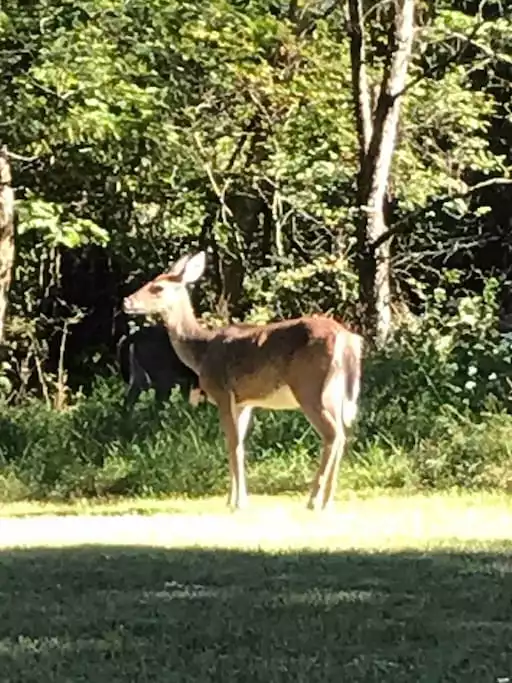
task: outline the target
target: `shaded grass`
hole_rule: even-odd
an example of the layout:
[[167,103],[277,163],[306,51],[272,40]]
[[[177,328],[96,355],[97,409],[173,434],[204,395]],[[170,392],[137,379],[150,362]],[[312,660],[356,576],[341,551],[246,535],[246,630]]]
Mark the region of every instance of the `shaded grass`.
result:
[[187,549],[136,549],[128,547],[91,547],[50,550],[8,551],[0,555],[0,584],[2,588],[2,618],[0,622],[0,669],[4,683],[84,681],[249,681],[254,682],[399,681],[493,681],[511,674],[512,658],[511,583],[512,561],[500,546],[486,553],[433,552],[429,556],[413,552],[304,552],[289,554]]

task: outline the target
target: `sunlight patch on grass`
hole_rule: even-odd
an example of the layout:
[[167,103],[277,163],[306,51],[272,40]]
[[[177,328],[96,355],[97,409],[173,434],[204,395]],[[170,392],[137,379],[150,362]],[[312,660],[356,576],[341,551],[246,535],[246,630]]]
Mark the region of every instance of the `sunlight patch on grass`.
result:
[[[229,514],[226,505],[226,495],[191,498],[173,496],[162,498],[133,498],[129,497],[81,498],[65,501],[18,501],[0,504],[0,518],[20,517],[85,515],[98,516],[134,514],[151,515],[162,513],[173,514]],[[340,488],[336,496],[336,507],[338,511],[344,508],[347,503],[351,505],[367,500],[387,503],[401,500],[414,501],[421,505],[426,501],[442,501],[443,506],[454,504],[457,509],[466,506],[512,506],[512,495],[498,491],[480,491],[468,493],[458,489],[444,490],[440,492],[428,490],[421,492],[404,489],[382,489],[374,488],[353,490]],[[294,505],[299,510],[306,507],[307,494],[294,492],[275,495],[250,494],[248,513],[283,505]]]
[[482,549],[495,542],[512,544],[512,497],[480,494],[467,495],[443,494],[431,495],[358,497],[354,496],[338,501],[334,511],[316,514],[304,509],[304,497],[275,497],[253,496],[248,510],[232,513],[226,509],[224,498],[192,501],[180,500],[125,504],[119,503],[110,508],[110,514],[100,514],[64,516],[45,514],[27,518],[0,518],[0,547],[58,547],[95,544],[121,544],[167,548],[180,547],[228,548],[274,550],[291,550],[304,548],[338,550],[356,549],[367,550],[449,547],[461,549],[472,545]]

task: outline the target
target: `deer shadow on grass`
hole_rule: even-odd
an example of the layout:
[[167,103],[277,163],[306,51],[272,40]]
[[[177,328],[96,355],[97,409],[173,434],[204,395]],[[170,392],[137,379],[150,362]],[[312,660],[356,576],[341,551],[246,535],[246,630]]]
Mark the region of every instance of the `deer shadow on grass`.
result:
[[46,681],[93,680],[98,683],[136,680],[153,681],[307,681],[311,683],[340,680],[357,681],[492,681],[512,675],[512,558],[504,552],[504,542],[499,553],[486,553],[412,552],[367,554],[359,552],[271,554],[222,550],[171,549],[99,546],[59,549],[8,550],[0,554],[0,584],[2,592],[2,618],[0,622],[0,667],[5,681]]

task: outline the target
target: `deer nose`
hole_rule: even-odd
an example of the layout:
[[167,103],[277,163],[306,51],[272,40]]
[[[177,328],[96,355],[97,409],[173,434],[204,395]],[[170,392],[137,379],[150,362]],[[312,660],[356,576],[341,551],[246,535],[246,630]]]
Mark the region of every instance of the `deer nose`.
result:
[[129,313],[133,310],[134,306],[131,297],[125,297],[123,300],[123,309],[125,313]]

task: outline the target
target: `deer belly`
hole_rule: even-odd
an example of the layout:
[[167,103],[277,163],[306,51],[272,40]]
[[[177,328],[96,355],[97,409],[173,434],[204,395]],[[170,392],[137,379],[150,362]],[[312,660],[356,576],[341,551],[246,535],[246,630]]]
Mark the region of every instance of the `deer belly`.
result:
[[269,394],[259,397],[256,399],[248,399],[242,402],[243,405],[279,410],[295,409],[300,406],[291,390],[287,385],[283,385],[283,386]]

